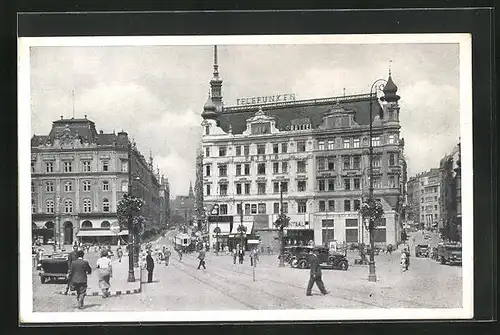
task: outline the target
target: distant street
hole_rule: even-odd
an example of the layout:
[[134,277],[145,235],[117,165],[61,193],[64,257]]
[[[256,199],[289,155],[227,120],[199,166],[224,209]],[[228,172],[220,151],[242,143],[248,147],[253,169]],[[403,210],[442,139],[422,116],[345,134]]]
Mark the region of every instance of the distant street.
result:
[[[318,309],[351,308],[442,308],[461,307],[461,299],[462,273],[462,267],[441,265],[435,261],[428,258],[414,258],[413,246],[410,271],[402,273],[399,264],[400,253],[395,251],[392,255],[382,254],[376,257],[376,266],[378,281],[374,283],[368,282],[368,266],[354,265],[355,252],[348,253],[350,266],[347,271],[324,269],[323,280],[330,294],[323,297],[315,287],[311,298],[304,295],[309,275],[309,270],[294,269],[288,266],[284,268],[278,268],[277,255],[261,255],[259,264],[255,269],[255,283],[253,279],[253,270],[247,257],[242,265],[234,265],[231,256],[221,254],[217,256],[209,251],[207,255],[207,270],[197,270],[198,261],[195,254],[185,254],[181,263],[174,251],[168,267],[162,263],[155,266],[153,283],[143,283],[141,294],[127,295],[105,299],[89,296],[86,300],[87,307],[84,311],[118,311],[207,310],[252,309],[258,310],[273,309]],[[76,311],[74,298],[58,294],[65,284],[42,284],[34,274],[34,311]],[[166,237],[157,242],[161,245],[167,244],[172,231]],[[421,243],[417,236],[416,243]]]

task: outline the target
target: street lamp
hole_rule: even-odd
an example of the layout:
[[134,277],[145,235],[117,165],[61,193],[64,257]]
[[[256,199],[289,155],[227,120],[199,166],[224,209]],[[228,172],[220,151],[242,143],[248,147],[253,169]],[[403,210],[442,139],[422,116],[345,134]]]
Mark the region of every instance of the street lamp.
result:
[[[374,203],[373,198],[373,131],[373,118],[372,114],[373,104],[373,98],[374,92],[376,98],[376,90],[383,91],[384,87],[387,82],[385,79],[377,79],[372,85],[370,91],[369,114],[369,161],[370,165],[369,172],[369,204]],[[369,230],[370,244],[369,275],[368,280],[373,282],[377,281],[376,273],[375,269],[374,248],[374,225],[375,223],[371,217],[369,217]]]
[[284,183],[282,180],[280,183],[280,213],[278,218],[275,223],[275,225],[279,230],[280,244],[279,267],[283,267],[285,266],[284,259],[284,229],[288,224],[288,219],[284,213],[283,206],[283,193]]

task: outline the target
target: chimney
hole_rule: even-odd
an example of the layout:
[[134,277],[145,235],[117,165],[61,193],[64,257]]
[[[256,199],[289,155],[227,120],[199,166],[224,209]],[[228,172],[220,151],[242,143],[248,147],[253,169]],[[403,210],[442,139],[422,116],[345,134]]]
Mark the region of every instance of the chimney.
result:
[[60,119],[63,120],[63,115],[62,116],[61,114]]
[[87,119],[87,115],[85,113],[84,118]]

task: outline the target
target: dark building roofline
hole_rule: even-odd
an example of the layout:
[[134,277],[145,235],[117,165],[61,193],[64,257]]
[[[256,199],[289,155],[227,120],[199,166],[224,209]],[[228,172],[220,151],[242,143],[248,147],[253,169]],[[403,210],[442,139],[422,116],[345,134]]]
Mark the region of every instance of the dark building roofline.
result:
[[369,101],[370,99],[377,100],[376,96],[372,96],[369,94],[359,94],[355,95],[352,95],[312,99],[290,101],[275,103],[268,103],[251,105],[237,106],[232,106],[224,107],[222,114],[238,112],[246,112],[252,110],[257,110],[261,107],[263,110],[270,109],[275,109],[291,107],[304,107],[318,105],[323,105],[334,104],[338,102],[350,102],[366,100]]

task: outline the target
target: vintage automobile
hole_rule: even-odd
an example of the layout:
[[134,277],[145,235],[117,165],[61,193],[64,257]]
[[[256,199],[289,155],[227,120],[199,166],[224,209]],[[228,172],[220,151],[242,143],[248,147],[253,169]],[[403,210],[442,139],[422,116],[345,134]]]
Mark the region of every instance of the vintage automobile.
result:
[[285,247],[284,258],[285,256],[285,262],[289,264],[292,268],[297,268],[298,266],[299,259],[303,257],[304,255],[308,255],[310,250],[312,250],[313,246],[287,246],[289,247]]
[[425,244],[420,244],[415,247],[415,257],[429,257],[429,245]]
[[[323,264],[335,269],[347,270],[349,265],[345,254],[333,251],[334,252],[330,251],[328,247],[310,247],[318,252],[318,256],[321,264]],[[297,267],[302,269],[309,268],[310,264],[310,256],[308,252],[306,255],[304,251],[298,258]]]
[[438,243],[437,253],[438,261],[442,264],[462,264],[462,247],[460,243]]
[[39,274],[42,284],[46,283],[49,279],[54,281],[58,279],[62,279],[66,281],[68,272],[69,271],[68,266],[67,255],[54,255],[49,258],[44,259],[40,260],[39,268],[40,267],[42,271]]

